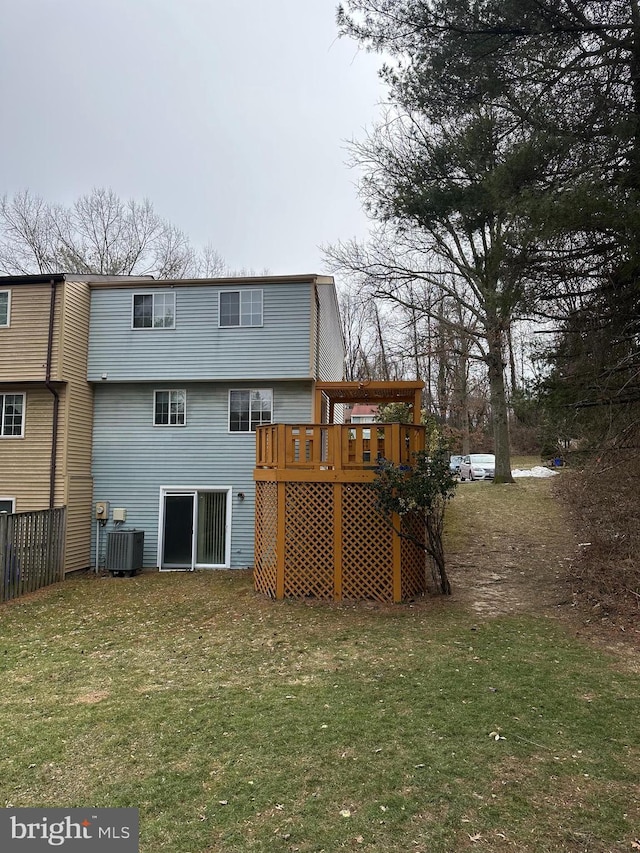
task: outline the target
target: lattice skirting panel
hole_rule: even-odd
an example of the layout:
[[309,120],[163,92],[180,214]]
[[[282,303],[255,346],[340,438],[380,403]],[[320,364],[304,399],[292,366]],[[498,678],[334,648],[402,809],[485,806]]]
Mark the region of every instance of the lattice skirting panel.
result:
[[403,517],[402,531],[412,538],[401,538],[401,565],[402,599],[407,600],[423,594],[427,591],[427,572],[428,558],[423,548],[419,546],[417,542],[424,542],[426,537],[426,526],[424,520],[417,515]]
[[255,555],[254,581],[256,590],[272,598],[276,598],[277,592],[277,536],[278,502],[277,483],[258,481],[256,485]]
[[373,492],[364,484],[344,484],[342,491],[342,597],[348,599],[371,599],[388,602],[393,601],[394,575],[393,547],[393,531],[375,510]]
[[284,596],[297,598],[310,597],[329,599],[334,598],[334,562],[333,485],[329,483],[301,483],[291,482],[286,485],[286,539],[285,543]]
[[[280,487],[275,482],[257,481],[256,487],[255,585],[257,590],[271,597],[314,598],[332,600],[374,599],[383,602],[409,600],[427,592],[425,553],[417,544],[397,535],[375,509],[373,492],[363,483],[341,484],[302,482],[288,482]],[[425,523],[417,516],[404,522],[406,531],[419,541],[425,536]],[[278,529],[285,531],[282,542],[278,536]]]

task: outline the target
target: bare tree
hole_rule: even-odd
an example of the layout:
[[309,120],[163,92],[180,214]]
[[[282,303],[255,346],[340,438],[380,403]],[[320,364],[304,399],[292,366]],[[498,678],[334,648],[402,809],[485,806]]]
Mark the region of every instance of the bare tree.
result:
[[22,274],[54,272],[55,240],[54,236],[55,224],[52,220],[52,208],[40,198],[31,195],[26,191],[16,194],[11,200],[4,196],[0,201],[0,267],[4,273]]
[[210,277],[223,274],[225,266],[221,258],[210,245],[198,253],[184,232],[158,215],[149,201],[122,200],[110,189],[94,188],[91,192],[78,198],[71,206],[53,205],[26,191],[0,199],[0,271],[9,274],[22,274],[59,272],[114,275],[123,274],[151,274],[159,278],[182,278],[203,275]]
[[196,259],[196,267],[195,272],[197,277],[208,278],[222,277],[226,274],[227,268],[223,258],[212,245],[209,243],[205,245]]
[[481,430],[490,409],[475,398],[484,384],[481,378],[482,356],[475,342],[475,323],[473,317],[456,301],[444,297],[424,279],[410,279],[400,283],[375,268],[373,277],[354,272],[356,256],[363,260],[364,248],[351,246],[350,268],[340,267],[350,285],[340,292],[340,308],[347,353],[345,374],[349,380],[374,379],[421,379],[425,381],[423,408],[426,414],[434,416],[466,454],[470,449],[470,424]]
[[[368,282],[371,297],[434,320],[440,332],[449,328],[455,353],[462,359],[458,385],[460,402],[466,399],[466,382],[459,381],[466,375],[470,359],[484,362],[489,380],[497,482],[511,482],[511,474],[506,393],[504,381],[505,333],[513,318],[518,296],[518,288],[512,293],[510,281],[497,277],[491,255],[501,253],[503,236],[498,227],[463,237],[444,219],[443,233],[436,229],[378,229],[374,238],[365,246],[352,242],[337,245],[326,250],[327,256],[336,268],[358,273]],[[442,312],[440,305],[441,298],[458,307],[452,312]],[[430,342],[430,356],[435,362],[434,351]],[[439,293],[440,299],[433,299],[434,290]]]
[[346,351],[345,362],[345,377],[347,381],[357,381],[371,378],[372,356],[374,344],[371,333],[368,302],[354,289],[345,288],[340,291],[339,300],[342,328]]

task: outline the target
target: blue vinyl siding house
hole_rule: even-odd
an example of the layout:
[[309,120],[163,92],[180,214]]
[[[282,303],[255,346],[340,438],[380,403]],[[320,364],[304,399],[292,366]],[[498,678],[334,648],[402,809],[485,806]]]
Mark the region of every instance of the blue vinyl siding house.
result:
[[109,501],[109,521],[100,531],[99,561],[103,559],[106,534],[115,528],[114,509],[127,510],[122,528],[144,530],[144,566],[163,569],[224,568],[247,567],[253,565],[255,492],[255,427],[266,422],[312,422],[314,381],[342,380],[344,351],[334,283],[331,277],[307,276],[99,283],[91,288],[88,377],[94,391],[93,462],[94,501]]

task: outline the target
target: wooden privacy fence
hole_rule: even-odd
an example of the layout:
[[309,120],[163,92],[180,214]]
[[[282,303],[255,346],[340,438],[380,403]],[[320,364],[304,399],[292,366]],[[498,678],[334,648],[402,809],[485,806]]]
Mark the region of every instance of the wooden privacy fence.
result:
[[[378,459],[385,458],[397,464],[410,464],[416,451],[424,449],[425,427],[395,423],[360,425],[301,425],[279,424],[259,427],[256,432],[256,525],[254,581],[257,590],[273,598],[306,597],[334,600],[372,599],[385,602],[399,602],[424,594],[427,590],[427,563],[424,550],[415,542],[425,540],[425,519],[417,516],[403,521],[412,540],[399,536],[376,510],[374,493],[370,487]],[[395,517],[395,524],[399,529],[400,519]]]
[[0,602],[9,600],[64,579],[63,557],[66,507],[13,514],[0,514]]

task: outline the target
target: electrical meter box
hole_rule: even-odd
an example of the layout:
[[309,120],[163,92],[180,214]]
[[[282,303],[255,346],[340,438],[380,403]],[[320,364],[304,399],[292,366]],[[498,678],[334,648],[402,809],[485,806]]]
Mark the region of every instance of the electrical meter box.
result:
[[109,501],[98,501],[95,505],[95,519],[106,522],[108,520],[109,512]]

